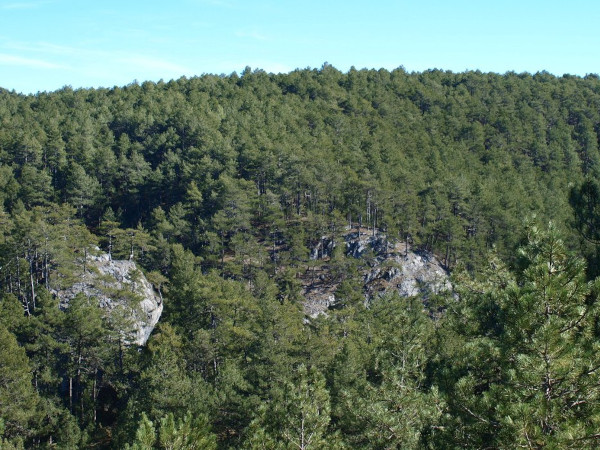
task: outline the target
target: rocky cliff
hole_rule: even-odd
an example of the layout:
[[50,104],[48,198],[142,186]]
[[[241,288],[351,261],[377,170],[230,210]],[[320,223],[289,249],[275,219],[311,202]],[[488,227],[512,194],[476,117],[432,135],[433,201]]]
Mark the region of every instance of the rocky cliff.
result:
[[[387,236],[380,234],[374,236],[364,232],[349,232],[343,236],[344,253],[346,257],[351,257],[360,260],[353,275],[359,278],[362,285],[362,294],[367,302],[386,292],[395,291],[402,297],[421,295],[424,301],[433,295],[453,290],[447,272],[435,256],[429,253],[413,251],[402,243],[388,240]],[[336,292],[340,284],[340,279],[331,274],[334,269],[331,256],[336,243],[325,237],[311,251],[311,258],[315,260],[321,259],[323,264],[316,270],[316,274],[303,274],[303,295],[305,299],[304,308],[307,315],[313,317],[337,306]]]
[[88,255],[89,264],[85,274],[80,281],[66,289],[51,291],[59,298],[61,308],[67,308],[70,300],[78,294],[82,293],[89,297],[97,299],[101,307],[111,311],[119,307],[123,308],[131,322],[133,330],[133,335],[129,342],[139,345],[145,345],[164,308],[161,296],[155,292],[152,286],[133,261],[125,260],[112,260],[107,253],[98,256]]

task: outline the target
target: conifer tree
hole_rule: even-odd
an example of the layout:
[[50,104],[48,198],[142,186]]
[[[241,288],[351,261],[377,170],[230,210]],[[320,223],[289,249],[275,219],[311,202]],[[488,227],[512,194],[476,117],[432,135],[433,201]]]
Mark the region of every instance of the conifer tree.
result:
[[36,409],[39,399],[31,383],[31,369],[24,349],[18,345],[16,337],[3,326],[0,326],[0,417],[3,421],[3,429],[4,433],[0,433],[0,440],[3,434],[5,438],[26,437],[31,434],[29,426],[36,413]]
[[598,281],[586,282],[584,261],[568,252],[555,226],[551,224],[546,231],[532,224],[528,228],[527,243],[521,248],[517,275],[513,278],[497,265],[486,281],[470,284],[470,291],[461,291],[466,308],[456,311],[459,315],[460,335],[465,336],[463,362],[455,352],[454,381],[449,391],[454,423],[450,428],[454,434],[452,439],[469,446],[487,445],[505,447],[510,446],[568,448],[592,447],[598,444],[597,428],[600,418],[600,411],[597,406],[600,395],[600,386],[597,381],[600,365],[596,333]]
[[546,445],[560,447],[592,446],[598,443],[597,427],[600,422],[600,410],[597,405],[600,398],[600,385],[597,380],[600,370],[599,346],[595,332],[595,323],[597,316],[597,296],[600,291],[600,279],[587,283],[585,277],[585,264],[582,259],[569,254],[555,227],[551,224],[547,232],[531,225],[528,235],[528,242],[521,252],[522,271],[518,277],[519,287],[510,286],[501,305],[505,312],[505,330],[502,337],[502,345],[507,353],[506,384],[502,391],[505,402],[500,410],[501,420],[514,430],[517,443],[530,446]]
[[257,419],[251,424],[249,429],[248,448],[265,448],[298,449],[305,450],[323,448],[336,448],[336,438],[329,440],[328,429],[330,418],[330,402],[323,375],[315,368],[309,368],[301,364],[293,379],[285,381],[282,385],[274,388],[272,401],[260,411]]

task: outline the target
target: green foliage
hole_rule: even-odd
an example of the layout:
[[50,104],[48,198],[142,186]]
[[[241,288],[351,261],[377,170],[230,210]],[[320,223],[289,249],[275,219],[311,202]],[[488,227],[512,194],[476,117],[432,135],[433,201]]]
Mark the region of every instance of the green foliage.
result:
[[157,420],[169,413],[177,414],[180,410],[189,410],[204,413],[208,410],[207,395],[208,387],[202,379],[186,373],[182,341],[173,328],[167,324],[162,324],[148,344],[147,352],[140,375],[141,388],[135,393],[133,407],[135,411],[147,413],[152,420]]
[[[400,68],[393,71],[353,70],[344,74],[328,66],[317,70],[303,70],[284,75],[270,75],[259,71],[241,79],[209,75],[166,83],[106,90],[59,91],[35,97],[4,95],[2,101],[9,113],[3,119],[2,201],[11,213],[19,198],[26,207],[69,201],[88,225],[96,228],[104,210],[111,208],[124,228],[153,225],[169,241],[177,240],[200,254],[204,236],[215,233],[220,243],[220,260],[231,250],[231,238],[257,224],[277,230],[276,222],[312,215],[345,218],[349,223],[384,228],[442,254],[449,267],[497,243],[504,257],[510,254],[522,210],[532,210],[561,224],[568,220],[567,186],[597,174],[597,79],[540,77],[523,74],[450,73],[435,70],[409,75]],[[152,217],[159,209],[164,213],[162,218]]]
[[0,418],[0,448],[7,450],[20,450],[24,449],[22,441],[18,440],[14,443],[4,439],[4,428],[5,430],[4,420]]
[[329,396],[325,386],[325,380],[322,374],[313,368],[308,369],[302,364],[297,370],[292,380],[285,380],[281,386],[274,387],[272,395],[272,401],[261,410],[257,419],[249,426],[248,448],[289,448],[308,449],[328,447],[335,448],[335,440],[328,440],[327,431],[330,420],[330,411]]
[[2,420],[2,431],[1,435],[9,439],[19,437],[24,438],[30,435],[29,425],[34,417],[39,398],[31,383],[31,376],[29,362],[24,349],[18,345],[16,337],[4,327],[0,327],[0,416]]
[[[512,445],[569,448],[593,445],[597,438],[595,431],[598,421],[597,398],[600,392],[595,381],[600,362],[597,356],[596,317],[598,281],[587,282],[585,278],[585,264],[582,259],[569,254],[554,225],[545,230],[529,225],[526,245],[521,249],[516,279],[504,273],[498,277],[476,285],[480,292],[465,293],[466,307],[458,317],[462,335],[466,337],[463,354],[456,354],[464,360],[455,366],[455,382],[450,389],[456,423],[453,428],[455,440],[470,446],[491,444],[503,447]],[[478,314],[478,309],[489,313]]]
[[161,418],[157,436],[156,430],[152,421],[143,413],[137,430],[135,440],[132,445],[127,444],[124,448],[132,450],[150,450],[155,449],[186,450],[201,449],[211,450],[217,448],[215,436],[211,434],[205,417],[199,417],[193,418],[189,412],[181,419],[176,421],[172,413]]
[[372,307],[359,313],[356,319],[360,324],[352,339],[346,342],[343,351],[338,354],[333,362],[332,385],[334,416],[347,441],[360,448],[376,447],[381,448],[420,448],[439,426],[441,417],[445,410],[444,400],[436,388],[428,385],[426,381],[426,370],[433,353],[429,347],[433,336],[433,324],[418,299],[402,299],[392,294],[376,299]]
[[585,264],[583,259],[569,255],[555,228],[551,226],[546,233],[533,226],[529,230],[528,243],[521,252],[522,264],[520,287],[517,292],[509,292],[504,306],[507,316],[505,338],[509,347],[509,358],[511,362],[505,396],[512,400],[504,413],[517,431],[517,442],[525,443],[532,442],[554,446],[572,446],[579,442],[595,439],[595,429],[600,418],[597,410],[589,405],[596,403],[600,392],[595,382],[600,361],[597,355],[597,340],[594,333],[597,304],[594,298],[589,298],[593,288],[597,294],[600,280],[588,284],[585,279]]
[[[350,70],[344,74],[326,63],[320,68],[275,75],[248,68],[239,76],[204,76],[94,90],[69,90],[26,96],[0,91],[0,336],[9,352],[0,362],[7,375],[0,389],[0,412],[4,421],[3,447],[121,447],[128,443],[135,448],[193,447],[192,440],[206,447],[294,448],[499,447],[593,447],[597,442],[597,282],[587,282],[600,268],[598,205],[600,82],[597,77],[555,77],[545,73],[534,74],[388,70]],[[401,248],[433,252],[454,275],[457,298],[407,299],[385,296],[365,304],[359,272],[377,256],[356,260],[345,255],[343,237],[348,229],[371,234],[384,233]],[[165,310],[155,334],[141,351],[126,344],[131,322],[122,310],[106,316],[93,300],[80,295],[63,311],[53,293],[82,279],[97,244],[113,258],[133,260],[161,294]],[[336,301],[326,317],[304,318],[301,291],[334,282]],[[564,231],[541,231],[523,221],[530,213]],[[112,291],[111,295],[136,300],[132,292]],[[587,267],[572,252],[580,252],[589,262]]]
[[597,180],[593,178],[588,178],[578,187],[571,190],[570,201],[575,214],[575,226],[584,238],[595,244],[600,244],[600,187]]
[[127,449],[136,450],[152,450],[155,443],[157,439],[156,435],[156,431],[152,421],[149,420],[145,413],[142,413],[138,428],[136,432],[135,439],[134,443],[130,446],[128,444],[124,447]]

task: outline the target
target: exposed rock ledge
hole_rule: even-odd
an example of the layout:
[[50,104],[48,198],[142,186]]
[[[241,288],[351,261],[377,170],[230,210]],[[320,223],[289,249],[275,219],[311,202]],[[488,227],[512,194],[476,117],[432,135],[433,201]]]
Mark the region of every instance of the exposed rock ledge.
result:
[[[422,296],[424,302],[433,295],[453,290],[447,272],[434,255],[423,252],[413,252],[402,243],[389,241],[384,234],[374,236],[363,233],[352,232],[344,235],[345,253],[347,257],[362,258],[368,257],[368,264],[362,264],[364,268],[359,275],[362,279],[365,301],[369,301],[385,292],[396,291],[401,297]],[[309,316],[314,317],[336,307],[337,300],[335,295],[338,285],[328,274],[327,260],[334,247],[334,243],[324,237],[316,248],[310,253],[313,259],[324,259],[325,265],[320,271],[319,280],[315,283],[304,282],[303,295],[305,299],[304,305],[305,313]]]
[[163,304],[161,296],[155,292],[152,286],[133,261],[123,260],[111,260],[108,254],[101,254],[97,256],[88,256],[89,267],[81,281],[66,289],[52,291],[59,299],[61,308],[67,308],[70,300],[80,293],[97,299],[101,307],[112,310],[119,306],[124,306],[126,310],[131,312],[131,318],[134,330],[133,337],[130,342],[139,345],[145,344],[161,315],[163,308]]

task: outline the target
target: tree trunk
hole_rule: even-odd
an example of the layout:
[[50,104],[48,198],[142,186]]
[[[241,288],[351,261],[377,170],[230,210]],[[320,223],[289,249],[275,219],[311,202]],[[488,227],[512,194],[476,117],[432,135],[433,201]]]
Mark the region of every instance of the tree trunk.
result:
[[97,420],[97,410],[96,405],[97,393],[96,388],[97,390],[97,371],[98,373],[97,367],[95,370],[94,377],[92,395],[93,415],[93,423],[95,424]]
[[34,282],[32,262],[30,260],[30,277],[31,293],[32,303],[34,311],[35,311],[35,300],[36,296],[35,291]]
[[73,378],[71,377],[69,377],[69,408],[71,413],[73,413]]
[[16,268],[17,274],[16,272],[17,280],[16,279],[17,287],[17,291],[19,299],[24,302],[24,308],[27,316],[31,315],[30,303],[26,295],[24,295],[22,288],[20,274],[20,260],[18,254],[16,257]]
[[[48,290],[50,289],[49,284],[49,277],[48,258],[48,254],[47,247],[44,254],[44,276],[46,289]],[[46,242],[47,244],[47,239]]]

